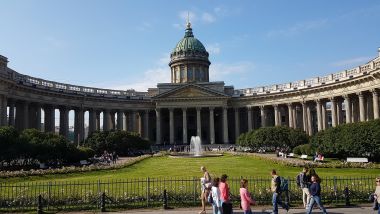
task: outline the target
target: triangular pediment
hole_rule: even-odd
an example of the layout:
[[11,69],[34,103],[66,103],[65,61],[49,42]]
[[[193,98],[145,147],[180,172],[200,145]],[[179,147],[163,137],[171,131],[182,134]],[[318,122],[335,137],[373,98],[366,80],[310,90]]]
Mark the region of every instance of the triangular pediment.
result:
[[192,98],[196,99],[209,98],[225,98],[229,97],[229,96],[221,92],[197,85],[193,84],[187,84],[189,85],[181,86],[166,92],[158,95],[153,98],[158,99],[182,99],[180,98],[187,99]]

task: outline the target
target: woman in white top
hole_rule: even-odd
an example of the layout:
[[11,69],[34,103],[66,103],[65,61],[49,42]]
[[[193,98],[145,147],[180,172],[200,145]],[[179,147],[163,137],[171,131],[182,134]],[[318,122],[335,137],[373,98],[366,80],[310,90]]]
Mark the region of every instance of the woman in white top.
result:
[[376,187],[374,195],[375,199],[374,204],[374,209],[376,205],[377,202],[377,206],[378,212],[376,213],[380,214],[380,207],[379,209],[380,201],[380,177],[377,177],[376,180]]
[[210,175],[204,166],[201,166],[201,171],[203,172],[203,176],[201,179],[201,197],[202,207],[202,211],[199,212],[199,214],[204,214],[206,213],[205,208],[206,203],[207,199],[208,196],[210,191],[211,185],[211,177]]
[[220,197],[221,195],[219,188],[219,183],[220,179],[219,178],[215,178],[213,181],[213,185],[211,189],[211,194],[213,201],[213,205],[212,203],[213,209],[213,214],[222,214],[222,205]]

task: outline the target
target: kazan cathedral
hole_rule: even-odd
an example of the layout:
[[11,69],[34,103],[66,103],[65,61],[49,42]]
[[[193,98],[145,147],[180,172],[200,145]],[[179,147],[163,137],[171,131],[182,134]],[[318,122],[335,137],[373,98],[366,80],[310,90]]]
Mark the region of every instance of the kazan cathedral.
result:
[[171,75],[171,83],[158,83],[156,87],[145,92],[114,90],[81,86],[51,81],[22,74],[8,67],[8,59],[0,54],[0,126],[9,125],[19,130],[33,128],[47,132],[53,132],[68,137],[71,129],[69,125],[69,115],[74,117],[74,143],[80,143],[89,134],[97,130],[110,130],[115,129],[137,132],[144,138],[154,142],[158,145],[187,145],[192,136],[200,136],[203,144],[233,144],[241,133],[268,126],[286,126],[303,130],[310,135],[340,124],[371,120],[379,118],[380,60],[380,53],[367,63],[354,68],[323,76],[279,84],[240,89],[225,85],[224,82],[209,82],[209,54],[202,43],[195,38],[189,22],[184,36],[177,44],[171,53],[169,63]]

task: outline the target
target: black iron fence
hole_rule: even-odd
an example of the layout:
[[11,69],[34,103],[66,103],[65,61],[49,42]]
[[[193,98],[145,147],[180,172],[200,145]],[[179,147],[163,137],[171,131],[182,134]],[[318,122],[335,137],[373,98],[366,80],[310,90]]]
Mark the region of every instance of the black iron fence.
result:
[[[13,183],[0,183],[0,212],[38,210],[40,211],[83,210],[130,209],[134,208],[155,207],[164,206],[162,207],[198,206],[200,203],[199,199],[201,188],[199,178],[145,178],[140,179],[85,181],[53,182],[32,182],[12,184]],[[324,202],[328,204],[345,204],[367,202],[369,196],[374,190],[374,183],[375,177],[326,177],[322,179],[322,197]],[[270,204],[272,195],[270,191],[270,178],[252,178],[248,178],[249,191],[259,204]],[[287,178],[289,181],[289,203],[292,205],[298,205],[302,203],[301,197],[302,191],[297,186],[294,178]],[[232,201],[237,205],[240,201],[239,191],[240,185],[240,178],[229,178],[228,182],[230,186]]]

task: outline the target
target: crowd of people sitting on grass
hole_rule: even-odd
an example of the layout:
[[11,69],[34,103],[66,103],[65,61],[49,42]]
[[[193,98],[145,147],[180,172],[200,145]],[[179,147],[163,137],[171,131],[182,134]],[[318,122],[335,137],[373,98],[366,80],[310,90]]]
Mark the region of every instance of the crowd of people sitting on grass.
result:
[[[210,203],[212,206],[213,214],[232,214],[233,210],[230,195],[230,189],[227,180],[228,176],[224,173],[221,177],[211,178],[210,174],[204,166],[200,167],[203,174],[201,181],[201,195],[202,209],[199,214],[206,214],[206,202]],[[302,189],[302,194],[303,204],[307,214],[311,214],[315,204],[317,204],[323,213],[328,214],[322,203],[321,198],[321,188],[320,184],[321,180],[314,169],[309,169],[308,167],[304,167],[302,172],[296,176],[296,180],[298,187]],[[278,205],[279,205],[288,212],[289,208],[289,197],[288,180],[283,177],[278,175],[275,169],[270,172],[271,178],[272,176],[270,189],[272,193],[273,214],[278,214]],[[253,196],[249,191],[247,179],[241,179],[240,184],[240,198],[241,200],[240,207],[244,212],[244,214],[252,214],[251,205],[255,205],[257,204]],[[379,186],[378,192],[380,197],[380,178],[378,182]]]

